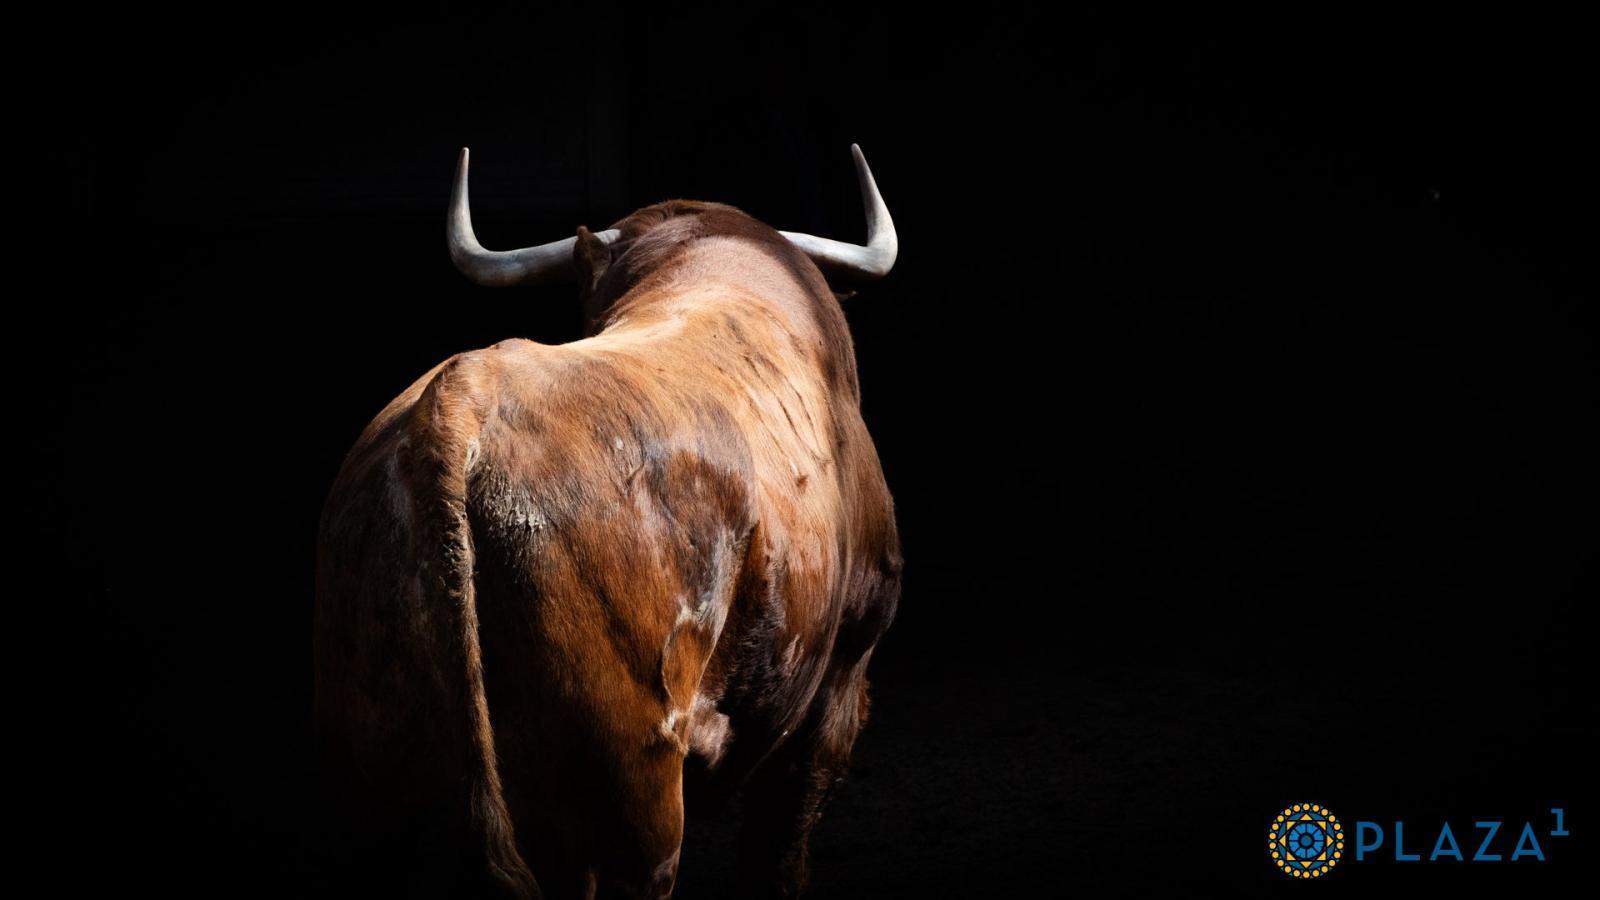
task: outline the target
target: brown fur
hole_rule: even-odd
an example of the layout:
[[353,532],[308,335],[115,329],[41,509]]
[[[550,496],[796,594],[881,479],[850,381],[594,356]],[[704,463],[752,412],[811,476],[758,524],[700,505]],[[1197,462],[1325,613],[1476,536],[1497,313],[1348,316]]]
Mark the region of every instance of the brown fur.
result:
[[676,874],[685,783],[714,799],[745,783],[750,797],[741,859],[741,896],[795,894],[805,882],[805,840],[867,714],[866,665],[897,604],[901,562],[890,497],[861,415],[853,351],[839,304],[814,265],[772,229],[725,205],[671,200],[618,222],[624,237],[608,249],[581,230],[574,261],[599,333],[560,347],[516,339],[452,358],[417,381],[374,418],[349,455],[324,509],[319,545],[316,627],[317,723],[333,832],[355,887],[392,877],[391,888],[522,897],[667,896]]

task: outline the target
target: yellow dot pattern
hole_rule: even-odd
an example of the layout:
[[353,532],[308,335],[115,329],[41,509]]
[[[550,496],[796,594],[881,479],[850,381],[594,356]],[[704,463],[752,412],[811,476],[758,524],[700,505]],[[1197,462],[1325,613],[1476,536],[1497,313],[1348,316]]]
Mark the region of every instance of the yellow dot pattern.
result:
[[[1268,848],[1272,858],[1279,870],[1296,879],[1305,880],[1319,878],[1333,868],[1343,856],[1344,840],[1342,823],[1326,808],[1316,804],[1293,804],[1276,816],[1270,828]],[[1319,834],[1320,840],[1317,846],[1305,847],[1292,842],[1290,836],[1292,829],[1306,825],[1312,834]]]

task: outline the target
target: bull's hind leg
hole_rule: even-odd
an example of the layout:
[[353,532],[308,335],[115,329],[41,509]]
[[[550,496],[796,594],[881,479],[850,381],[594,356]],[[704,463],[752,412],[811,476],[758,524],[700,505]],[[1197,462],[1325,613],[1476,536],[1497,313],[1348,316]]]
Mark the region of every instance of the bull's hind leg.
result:
[[740,898],[794,897],[801,893],[807,881],[807,844],[811,829],[817,823],[833,789],[844,779],[852,747],[868,713],[868,697],[864,663],[832,680],[832,688],[819,698],[817,709],[805,728],[761,766],[747,788],[740,852]]
[[682,793],[682,756],[670,747],[648,746],[617,759],[611,812],[600,824],[596,836],[596,900],[665,900],[671,896],[677,873],[684,820]]

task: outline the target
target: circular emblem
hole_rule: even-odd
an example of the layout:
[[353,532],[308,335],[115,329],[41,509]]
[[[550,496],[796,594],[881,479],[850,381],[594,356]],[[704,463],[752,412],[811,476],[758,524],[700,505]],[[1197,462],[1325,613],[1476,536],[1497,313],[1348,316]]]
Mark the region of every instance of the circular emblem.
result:
[[1280,870],[1296,878],[1318,878],[1333,867],[1341,857],[1344,844],[1342,825],[1328,809],[1314,804],[1298,804],[1283,810],[1272,824],[1269,836],[1269,851]]

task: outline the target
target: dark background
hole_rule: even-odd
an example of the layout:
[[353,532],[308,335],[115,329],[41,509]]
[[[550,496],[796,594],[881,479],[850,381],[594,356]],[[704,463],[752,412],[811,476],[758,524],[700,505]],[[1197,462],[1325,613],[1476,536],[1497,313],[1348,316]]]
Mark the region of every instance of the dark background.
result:
[[[1593,861],[1594,633],[1577,618],[1595,583],[1592,278],[1589,49],[1570,22],[1201,19],[1126,24],[999,8],[952,16],[843,9],[616,12],[501,4],[476,13],[289,5],[127,12],[73,32],[54,75],[68,176],[53,190],[84,253],[55,279],[40,342],[64,360],[41,474],[87,489],[36,509],[72,601],[46,612],[48,634],[87,636],[54,670],[71,694],[68,803],[94,827],[72,843],[70,878],[189,894],[297,894],[315,879],[307,860],[311,583],[317,513],[343,454],[380,406],[444,356],[516,335],[555,344],[580,334],[574,287],[495,291],[471,286],[448,262],[441,228],[456,150],[471,145],[476,231],[494,249],[552,240],[672,195],[730,202],[777,227],[861,241],[864,228],[847,146],[861,143],[894,215],[903,248],[894,274],[848,301],[868,420],[896,499],[909,567],[900,616],[875,662],[875,705],[854,773],[813,840],[815,897],[1022,896],[1076,888],[1093,895],[1183,886],[1228,893],[1408,889],[1543,894]],[[1508,821],[1497,850],[1508,857],[1523,819],[1535,820],[1548,863],[1353,862],[1307,889],[1276,873],[1264,848],[1271,817],[1293,802],[1322,802],[1346,820],[1407,821],[1408,849],[1426,854],[1445,819],[1470,855],[1479,818]],[[723,897],[731,884],[731,819],[691,823],[678,895]],[[1551,806],[1565,806],[1571,838],[1545,838]]]

